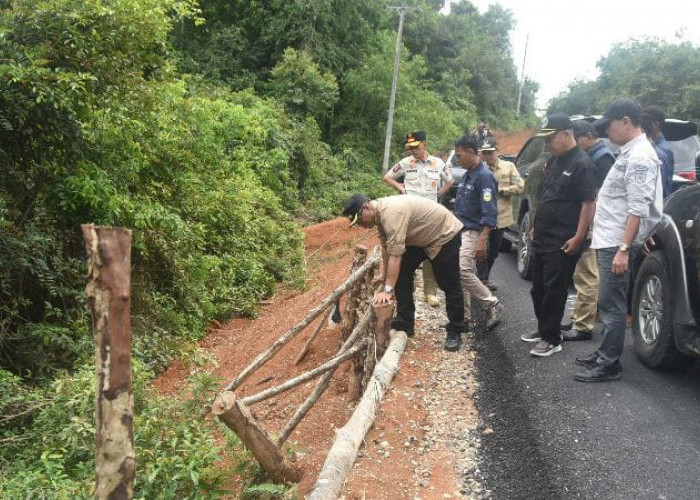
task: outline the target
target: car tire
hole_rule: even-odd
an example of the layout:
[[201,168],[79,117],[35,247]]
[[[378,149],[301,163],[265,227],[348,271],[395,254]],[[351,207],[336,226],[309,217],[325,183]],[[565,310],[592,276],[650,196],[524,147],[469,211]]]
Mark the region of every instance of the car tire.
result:
[[532,243],[530,237],[531,224],[530,221],[530,213],[529,211],[524,214],[519,226],[517,246],[517,267],[519,275],[524,279],[531,280]]
[[670,275],[667,258],[662,251],[655,251],[646,257],[638,271],[635,279],[631,310],[632,318],[632,328],[635,352],[642,363],[652,368],[663,370],[685,368],[695,360],[679,352],[675,344],[674,333],[674,303],[670,286]]

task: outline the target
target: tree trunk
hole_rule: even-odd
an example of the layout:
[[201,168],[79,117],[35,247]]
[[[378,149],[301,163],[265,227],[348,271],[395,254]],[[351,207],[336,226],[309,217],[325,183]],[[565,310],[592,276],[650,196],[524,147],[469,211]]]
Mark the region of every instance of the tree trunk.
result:
[[337,432],[335,441],[327,457],[322,470],[314,487],[307,496],[307,500],[336,500],[340,495],[344,484],[357,455],[360,446],[367,432],[374,422],[379,405],[387,388],[398,370],[398,364],[406,346],[407,340],[405,332],[395,332],[392,336],[386,353],[377,365],[371,381],[363,397],[347,424]]
[[264,471],[277,483],[297,482],[301,480],[302,471],[292,465],[285,457],[281,450],[271,440],[265,430],[259,427],[249,410],[232,392],[226,391],[217,396],[211,410],[223,423],[237,434],[245,445],[252,453]]
[[133,483],[136,463],[133,442],[133,398],[131,366],[130,294],[131,242],[131,231],[120,228],[96,227],[92,225],[82,225],[82,230],[85,241],[88,269],[90,280],[86,287],[86,294],[92,313],[96,355],[97,392],[96,397],[96,476],[95,499],[133,499]]

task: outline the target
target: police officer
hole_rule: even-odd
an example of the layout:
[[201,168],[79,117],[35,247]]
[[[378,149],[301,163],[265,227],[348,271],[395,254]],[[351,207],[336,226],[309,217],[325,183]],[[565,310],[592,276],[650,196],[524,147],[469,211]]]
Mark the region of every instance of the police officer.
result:
[[497,199],[498,186],[493,174],[483,162],[479,154],[478,144],[474,138],[465,136],[455,142],[455,155],[459,163],[466,171],[457,190],[454,213],[464,225],[460,255],[460,273],[465,300],[465,321],[471,326],[471,296],[478,301],[486,312],[487,330],[494,328],[501,320],[503,308],[499,301],[477,276],[476,261],[484,261],[487,257],[489,234],[496,227],[498,214]]
[[[407,134],[405,148],[410,154],[392,167],[382,179],[388,184],[395,188],[399,193],[419,196],[437,202],[438,196],[447,193],[454,183],[451,171],[440,158],[430,155],[427,150],[427,137],[425,132],[419,130]],[[426,302],[432,307],[437,307],[439,303],[437,296],[437,286],[434,273],[429,260],[423,263],[424,293]],[[397,181],[403,177],[403,183]]]

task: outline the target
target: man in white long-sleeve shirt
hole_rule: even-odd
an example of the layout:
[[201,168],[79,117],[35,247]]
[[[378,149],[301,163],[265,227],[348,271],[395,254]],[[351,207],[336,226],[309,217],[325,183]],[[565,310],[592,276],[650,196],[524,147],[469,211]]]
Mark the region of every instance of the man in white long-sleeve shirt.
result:
[[588,356],[576,359],[576,364],[585,368],[574,376],[577,381],[596,382],[619,379],[621,375],[620,357],[624,347],[630,267],[635,252],[651,234],[655,226],[661,219],[663,207],[663,190],[659,159],[652,145],[648,141],[640,124],[641,109],[634,99],[623,98],[615,101],[608,107],[602,119],[594,124],[599,128],[606,128],[609,139],[622,147],[599,192],[594,220],[591,247],[597,250],[600,277],[598,306],[603,326],[604,339],[597,351]]

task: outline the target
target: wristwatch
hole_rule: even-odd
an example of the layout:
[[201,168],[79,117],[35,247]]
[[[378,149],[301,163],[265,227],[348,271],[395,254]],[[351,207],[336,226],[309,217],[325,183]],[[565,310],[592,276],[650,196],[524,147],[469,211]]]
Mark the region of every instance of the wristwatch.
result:
[[389,285],[385,285],[384,290],[385,293],[389,294],[393,294],[393,287]]
[[621,252],[625,252],[629,251],[630,246],[628,244],[624,243],[620,243],[619,247],[619,251]]

